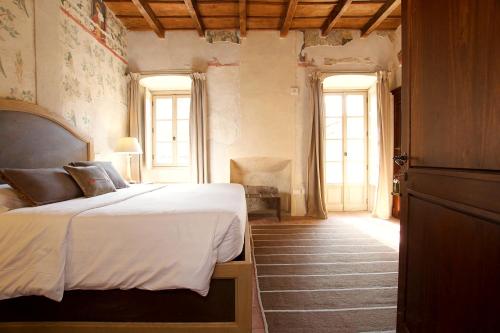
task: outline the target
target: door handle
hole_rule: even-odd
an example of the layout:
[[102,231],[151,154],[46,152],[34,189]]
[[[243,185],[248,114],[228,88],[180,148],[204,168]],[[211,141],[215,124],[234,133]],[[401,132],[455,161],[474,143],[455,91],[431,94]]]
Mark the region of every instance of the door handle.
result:
[[407,153],[403,153],[402,155],[397,155],[393,157],[393,160],[397,165],[402,166],[406,164],[408,160],[408,156]]

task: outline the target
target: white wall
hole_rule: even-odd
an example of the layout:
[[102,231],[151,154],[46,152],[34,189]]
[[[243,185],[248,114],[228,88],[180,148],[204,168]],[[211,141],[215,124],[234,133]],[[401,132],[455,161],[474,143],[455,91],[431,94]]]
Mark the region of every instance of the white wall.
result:
[[[303,57],[299,58],[304,40],[303,32],[293,31],[285,38],[280,38],[278,31],[250,31],[240,44],[225,42],[211,44],[193,32],[167,32],[165,39],[160,39],[152,32],[128,32],[128,51],[130,70],[134,72],[189,69],[207,72],[209,103],[210,178],[211,182],[229,182],[229,159],[247,157],[277,157],[292,160],[292,192],[291,214],[296,215],[305,215],[305,195],[306,163],[309,144],[311,119],[308,107],[307,84],[307,74],[315,70],[370,71],[389,68],[395,59],[393,42],[389,36],[374,34],[365,39],[359,39],[359,33],[355,32],[353,41],[342,46],[323,46],[307,47],[302,51]],[[300,92],[296,96],[291,94],[291,87],[297,87]]]

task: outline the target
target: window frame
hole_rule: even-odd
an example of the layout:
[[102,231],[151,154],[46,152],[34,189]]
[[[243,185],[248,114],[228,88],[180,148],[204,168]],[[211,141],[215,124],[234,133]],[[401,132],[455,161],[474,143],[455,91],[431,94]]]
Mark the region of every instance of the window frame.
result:
[[177,160],[178,158],[177,150],[178,142],[176,139],[171,140],[172,147],[173,163],[158,163],[156,158],[157,154],[157,127],[156,104],[156,100],[159,98],[172,98],[172,137],[177,138],[177,98],[189,98],[191,104],[191,95],[190,91],[161,91],[152,93],[152,124],[151,128],[152,132],[152,166],[155,167],[182,168],[191,168],[191,159],[190,155],[188,164],[179,164]]

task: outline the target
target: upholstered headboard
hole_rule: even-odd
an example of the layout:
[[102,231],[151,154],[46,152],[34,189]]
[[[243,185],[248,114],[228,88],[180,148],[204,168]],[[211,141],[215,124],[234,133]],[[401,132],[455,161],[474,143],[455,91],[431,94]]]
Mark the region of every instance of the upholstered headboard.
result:
[[4,99],[0,99],[0,168],[36,168],[59,167],[72,161],[93,159],[93,146],[91,140],[80,133],[62,118],[37,105],[25,102]]

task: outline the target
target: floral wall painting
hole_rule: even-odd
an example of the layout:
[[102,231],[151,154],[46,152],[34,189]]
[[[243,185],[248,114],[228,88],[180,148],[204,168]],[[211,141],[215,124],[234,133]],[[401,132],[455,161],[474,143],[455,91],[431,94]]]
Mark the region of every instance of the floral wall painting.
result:
[[103,0],[0,0],[0,98],[16,99],[36,103],[65,118],[68,122],[93,139],[95,152],[103,158],[112,160],[120,170],[125,166],[121,157],[116,157],[113,153],[114,144],[118,138],[127,135],[127,83],[125,74],[127,70],[127,31],[111,11],[107,11]]
[[104,41],[105,37],[104,33],[102,32],[106,31],[106,11],[107,13],[106,7],[103,0],[92,0],[92,5],[91,18],[94,23],[96,23],[97,28],[95,30],[96,37]]
[[2,62],[0,57],[0,72],[3,76],[5,79],[7,76],[3,67]]
[[13,0],[14,4],[21,10],[25,12],[26,16],[30,17],[27,9],[26,2],[25,0]]
[[35,65],[33,8],[34,4],[33,0],[0,0],[0,97],[35,102],[36,97],[35,78]]
[[[59,113],[78,128],[94,138],[96,128],[101,122],[102,115],[110,113],[117,119],[126,118],[126,84],[125,75],[127,68],[124,49],[125,41],[119,39],[124,38],[124,34],[119,33],[123,27],[115,22],[116,18],[111,12],[102,11],[103,0],[65,0],[61,5],[61,13],[59,25],[59,42],[63,57],[62,61],[61,72]],[[105,24],[108,31],[103,31],[98,22]],[[117,34],[110,34],[113,30]]]

